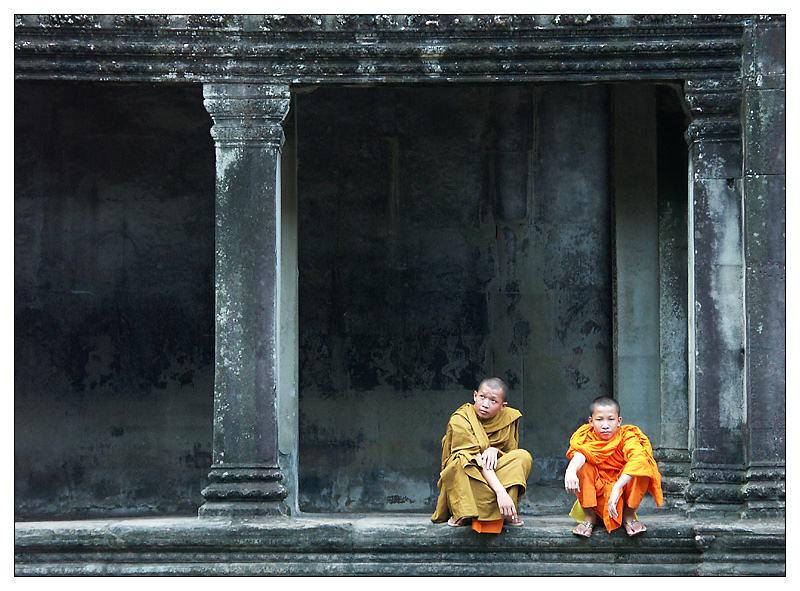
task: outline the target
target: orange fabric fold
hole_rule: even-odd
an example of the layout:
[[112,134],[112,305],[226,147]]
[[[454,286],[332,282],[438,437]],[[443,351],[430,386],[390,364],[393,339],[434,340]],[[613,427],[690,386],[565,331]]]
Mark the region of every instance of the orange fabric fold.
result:
[[[579,476],[581,492],[577,494],[581,506],[594,508],[598,516],[604,523],[609,532],[621,526],[623,500],[634,509],[638,506],[645,489],[653,495],[659,507],[663,502],[663,494],[661,486],[661,476],[654,458],[649,440],[639,428],[633,425],[622,425],[610,440],[605,441],[596,434],[589,423],[580,427],[571,437],[567,457],[571,460],[579,451],[596,470],[579,470]],[[635,478],[623,489],[617,508],[618,517],[614,518],[608,513],[607,504],[612,488],[622,474],[627,474]]]
[[497,534],[501,533],[504,523],[504,519],[499,519],[488,521],[480,521],[476,519],[473,519],[471,528],[478,533],[490,533]]

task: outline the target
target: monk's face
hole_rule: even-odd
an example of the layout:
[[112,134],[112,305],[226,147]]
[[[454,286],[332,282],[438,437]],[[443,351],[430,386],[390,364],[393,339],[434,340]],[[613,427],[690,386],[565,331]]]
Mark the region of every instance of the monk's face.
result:
[[589,422],[593,427],[595,433],[603,440],[608,440],[612,439],[622,423],[622,420],[613,404],[608,406],[596,406],[589,418]]
[[482,419],[489,419],[494,417],[499,413],[501,409],[507,405],[504,398],[504,394],[502,389],[493,389],[484,384],[480,390],[474,392],[475,410],[478,416]]

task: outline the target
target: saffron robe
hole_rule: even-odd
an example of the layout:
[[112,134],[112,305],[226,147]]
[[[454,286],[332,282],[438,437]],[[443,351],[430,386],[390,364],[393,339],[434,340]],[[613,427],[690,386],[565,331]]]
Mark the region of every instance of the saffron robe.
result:
[[516,505],[520,496],[525,492],[527,479],[532,465],[531,455],[525,450],[518,448],[518,428],[521,412],[505,406],[494,418],[482,421],[475,411],[474,404],[468,403],[460,407],[450,418],[442,444],[441,471],[438,483],[439,495],[436,510],[430,519],[435,523],[446,522],[452,514],[457,521],[464,518],[476,518],[480,521],[503,519],[497,503],[497,496],[483,477],[477,456],[491,446],[499,450],[495,474]]
[[[635,509],[638,505],[645,490],[653,495],[658,506],[662,506],[663,500],[660,474],[657,467],[649,440],[639,428],[633,425],[622,425],[611,439],[606,441],[598,437],[591,424],[584,424],[572,435],[567,456],[571,461],[577,451],[586,456],[586,463],[592,465],[578,471],[578,475],[581,482],[576,505],[594,508],[598,516],[604,522],[608,533],[621,526],[623,501],[630,499],[629,506]],[[608,512],[607,504],[613,487],[623,473],[632,476],[633,480],[625,486],[617,505],[617,517],[613,519]],[[576,506],[570,514],[578,521],[583,519],[582,511]]]

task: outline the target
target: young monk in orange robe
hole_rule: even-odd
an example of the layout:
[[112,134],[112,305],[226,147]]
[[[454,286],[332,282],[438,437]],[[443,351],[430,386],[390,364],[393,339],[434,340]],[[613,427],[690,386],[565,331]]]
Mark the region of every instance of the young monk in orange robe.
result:
[[452,526],[471,525],[478,532],[499,533],[503,525],[523,525],[516,508],[519,497],[525,492],[526,481],[532,465],[531,455],[525,450],[518,448],[518,426],[521,413],[507,406],[507,386],[499,378],[488,378],[482,382],[474,393],[474,404],[463,404],[450,418],[445,436],[442,440],[441,472],[438,486],[440,493],[436,509],[431,519],[435,523],[447,522]]
[[591,403],[588,424],[582,426],[572,435],[567,456],[570,460],[565,476],[565,490],[577,495],[578,500],[571,514],[579,523],[573,531],[576,535],[590,537],[597,521],[601,519],[609,533],[623,524],[629,537],[639,534],[647,530],[638,520],[635,513],[645,493],[650,491],[659,507],[663,502],[660,474],[653,456],[651,444],[639,427],[623,424],[618,403],[610,397],[599,397]]

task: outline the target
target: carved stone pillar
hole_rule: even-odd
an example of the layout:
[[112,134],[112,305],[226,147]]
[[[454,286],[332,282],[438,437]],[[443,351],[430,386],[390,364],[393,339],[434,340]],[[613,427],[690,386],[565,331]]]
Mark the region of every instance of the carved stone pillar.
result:
[[744,266],[742,224],[742,149],[740,117],[741,88],[737,81],[687,81],[685,89],[686,97],[693,119],[687,131],[690,160],[689,199],[689,360],[690,446],[691,462],[687,493],[688,511],[741,511],[741,487],[744,481],[746,408],[744,381]]
[[278,441],[276,405],[278,322],[277,313],[279,269],[280,153],[284,137],[281,124],[289,109],[290,94],[287,86],[247,84],[209,84],[204,87],[205,105],[214,122],[211,132],[216,144],[216,260],[215,281],[216,341],[213,452],[209,486],[201,492],[207,502],[198,510],[201,517],[245,517],[285,513],[284,499],[286,495],[278,462]]
[[744,130],[746,299],[747,305],[747,383],[748,425],[747,436],[748,464],[743,494],[746,518],[783,517],[786,512],[786,192],[786,29],[784,17],[763,16],[749,23],[745,34],[744,73],[746,125]]

